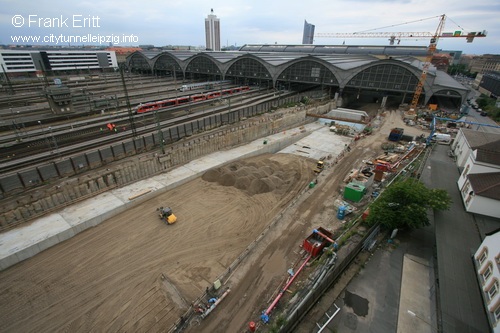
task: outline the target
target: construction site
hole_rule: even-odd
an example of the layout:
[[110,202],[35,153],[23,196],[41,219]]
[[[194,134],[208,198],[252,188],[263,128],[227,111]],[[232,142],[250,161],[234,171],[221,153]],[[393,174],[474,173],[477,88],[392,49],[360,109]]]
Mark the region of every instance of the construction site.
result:
[[[405,125],[398,111],[373,114],[373,132],[368,137],[352,128],[352,136],[339,134],[331,127],[329,119],[319,120],[297,128],[292,128],[229,151],[216,153],[186,164],[177,171],[105,193],[34,222],[29,226],[2,234],[2,247],[12,252],[3,259],[12,260],[12,253],[18,256],[19,263],[1,272],[1,303],[9,306],[2,309],[2,331],[44,331],[64,329],[74,331],[162,331],[183,327],[194,332],[215,332],[242,331],[252,322],[260,322],[261,312],[268,308],[291,269],[296,270],[304,258],[303,242],[315,228],[324,228],[332,239],[340,235],[346,222],[362,211],[364,206],[381,188],[376,186],[393,171],[387,165],[407,164],[409,149],[384,151],[389,131],[395,126],[404,127],[416,137],[425,132]],[[60,221],[65,219],[76,228],[94,216],[113,216],[55,246],[41,245],[43,241],[55,244],[54,236],[64,231]],[[158,207],[167,205],[172,208],[178,220],[169,226],[158,217]],[[116,199],[129,208],[118,214],[108,212]],[[198,176],[188,181],[179,181],[187,172],[181,170],[197,170]],[[158,190],[166,180],[182,184],[163,192]],[[280,148],[274,153],[260,153],[275,145]],[[386,165],[381,173],[374,167],[382,164],[385,155]],[[338,217],[340,205],[345,209],[345,217]],[[277,302],[267,313],[272,319]],[[209,301],[219,300],[216,310]],[[317,170],[317,161],[323,161],[321,170]],[[202,165],[219,165],[203,170]],[[239,159],[250,152],[254,157]],[[343,245],[340,250],[347,251],[349,246]],[[284,304],[288,294],[278,304]],[[78,215],[79,222],[71,222]],[[18,243],[24,237],[26,244]]]
[[[275,332],[308,331],[298,326],[323,293],[335,286],[341,289],[349,282],[338,279],[360,253],[370,253],[386,236],[379,226],[369,227],[362,222],[369,213],[369,205],[395,177],[419,177],[433,141],[448,145],[456,133],[443,122],[438,124],[428,105],[420,108],[423,88],[437,38],[431,44],[418,82],[412,77],[416,91],[411,103],[385,105],[388,97],[374,103],[350,100],[350,108],[342,108],[342,97],[277,108],[244,120],[205,132],[187,136],[166,148],[168,153],[146,152],[46,187],[17,201],[51,206],[48,213],[0,234],[0,331],[5,332],[45,332],[49,331],[94,332]],[[58,210],[57,201],[89,188],[97,188],[101,191]],[[129,180],[124,186],[107,186],[106,178]],[[20,216],[24,214],[17,204],[4,216]],[[154,175],[141,178],[143,168]],[[443,31],[440,25],[433,37],[439,37]],[[429,111],[430,118],[416,116]],[[396,323],[407,328],[408,323]]]

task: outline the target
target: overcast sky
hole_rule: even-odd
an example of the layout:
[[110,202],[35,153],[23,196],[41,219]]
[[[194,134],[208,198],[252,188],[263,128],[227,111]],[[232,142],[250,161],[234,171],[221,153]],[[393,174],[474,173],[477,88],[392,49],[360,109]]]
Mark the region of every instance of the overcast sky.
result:
[[[0,0],[0,44],[27,44],[21,42],[13,42],[12,38],[18,36],[45,37],[46,42],[28,44],[53,45],[59,36],[94,36],[103,40],[103,45],[108,45],[110,41],[118,41],[119,46],[152,44],[156,46],[175,45],[205,46],[204,21],[212,7],[215,15],[220,19],[222,46],[252,44],[301,44],[304,20],[315,25],[315,33],[349,33],[369,30],[376,32],[435,32],[439,22],[438,15],[447,14],[445,32],[460,30],[469,32],[487,30],[487,38],[476,38],[473,43],[468,43],[462,38],[441,38],[438,45],[440,49],[462,50],[465,54],[500,54],[500,0],[328,0],[292,1],[278,0],[271,1],[253,0],[210,1],[200,0],[63,0]],[[390,45],[386,39],[337,39],[316,37],[313,43],[319,45],[339,45],[344,42],[348,45]],[[412,45],[427,46],[429,41],[423,40],[402,40],[400,45]],[[131,42],[123,41],[123,36],[130,36]],[[59,45],[68,46],[61,38]]]

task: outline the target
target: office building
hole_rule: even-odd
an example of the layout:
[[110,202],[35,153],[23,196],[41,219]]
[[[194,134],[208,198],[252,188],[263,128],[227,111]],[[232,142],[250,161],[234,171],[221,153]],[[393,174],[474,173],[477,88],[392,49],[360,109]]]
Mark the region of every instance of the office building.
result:
[[206,47],[207,50],[216,51],[221,51],[220,38],[220,22],[216,15],[213,14],[213,9],[211,9],[211,13],[205,20]]
[[115,51],[77,50],[2,50],[0,52],[0,59],[1,69],[10,75],[32,73],[53,72],[64,71],[68,72],[83,71],[96,71],[113,70],[118,67]]
[[314,39],[314,35],[315,25],[309,23],[305,20],[303,33],[303,37],[302,44],[313,44]]

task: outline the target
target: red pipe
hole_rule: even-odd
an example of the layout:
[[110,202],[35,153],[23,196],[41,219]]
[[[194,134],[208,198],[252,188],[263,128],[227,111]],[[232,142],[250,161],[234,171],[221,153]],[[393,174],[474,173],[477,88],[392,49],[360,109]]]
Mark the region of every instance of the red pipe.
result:
[[295,278],[301,271],[305,266],[310,259],[311,259],[312,255],[309,255],[305,260],[303,263],[291,278],[280,292],[275,299],[267,309],[265,312],[266,315],[269,315],[270,313],[276,305],[283,295],[286,290],[287,290],[294,280]]
[[314,228],[313,232],[316,233],[328,241],[332,243],[335,243],[335,241],[323,233],[315,229]]
[[407,156],[414,150],[415,146],[412,146],[411,149],[408,150],[398,161],[391,165],[391,169],[395,169],[403,160],[406,156]]

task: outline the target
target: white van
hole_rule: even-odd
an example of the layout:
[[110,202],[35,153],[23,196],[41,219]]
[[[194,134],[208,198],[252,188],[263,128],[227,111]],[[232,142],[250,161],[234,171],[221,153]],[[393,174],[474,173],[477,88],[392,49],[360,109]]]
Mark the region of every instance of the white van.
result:
[[447,134],[437,133],[433,134],[433,135],[431,140],[439,144],[449,145],[451,143],[452,139],[451,140],[451,135]]

